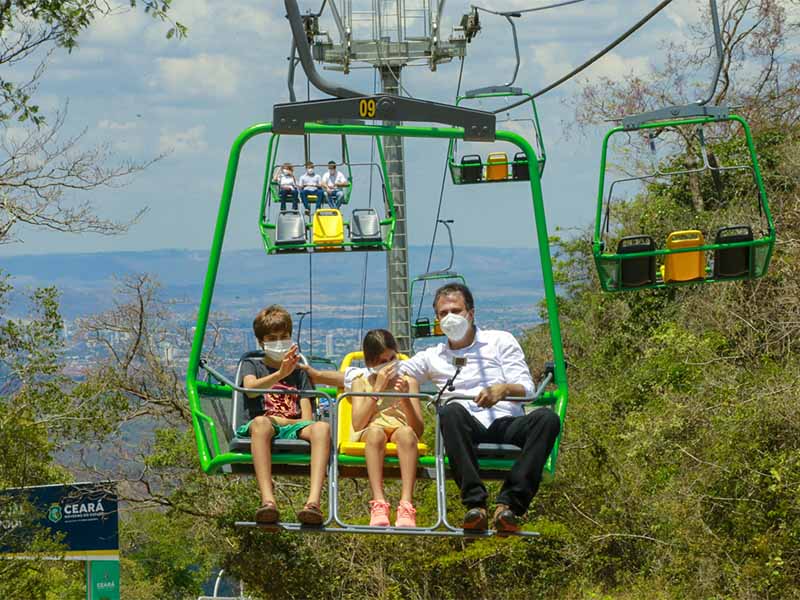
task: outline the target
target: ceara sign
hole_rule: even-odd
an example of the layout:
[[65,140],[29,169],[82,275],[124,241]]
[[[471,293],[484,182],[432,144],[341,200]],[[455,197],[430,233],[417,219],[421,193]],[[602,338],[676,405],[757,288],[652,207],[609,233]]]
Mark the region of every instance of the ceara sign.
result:
[[33,551],[29,545],[35,533],[44,530],[50,532],[60,539],[65,552],[57,557],[73,560],[118,560],[118,525],[117,498],[113,483],[78,483],[76,484],[39,486],[0,490],[0,553],[24,557],[29,556]]

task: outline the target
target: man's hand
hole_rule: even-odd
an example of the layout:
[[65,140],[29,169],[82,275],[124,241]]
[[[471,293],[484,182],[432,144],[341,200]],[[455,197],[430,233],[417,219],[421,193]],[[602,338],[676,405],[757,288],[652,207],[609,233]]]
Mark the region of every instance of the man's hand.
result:
[[482,390],[475,399],[475,403],[482,408],[489,408],[508,397],[508,389],[506,384],[494,384]]
[[316,385],[317,381],[316,380],[320,372],[309,364],[297,362],[296,368],[306,373],[310,379],[312,383]]
[[294,371],[298,364],[300,357],[297,344],[293,344],[284,357],[281,363],[279,371],[280,378],[282,379],[290,375]]

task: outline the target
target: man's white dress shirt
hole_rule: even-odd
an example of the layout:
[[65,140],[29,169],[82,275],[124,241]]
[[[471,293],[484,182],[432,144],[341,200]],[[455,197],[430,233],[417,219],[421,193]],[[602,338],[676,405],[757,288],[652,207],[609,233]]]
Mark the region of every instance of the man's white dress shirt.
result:
[[[467,362],[454,382],[455,391],[449,395],[462,395],[477,396],[480,391],[493,384],[520,384],[525,390],[526,397],[534,394],[534,385],[520,345],[510,332],[476,328],[475,340],[470,346],[457,350],[451,349],[447,341],[421,351],[408,360],[400,362],[400,372],[416,379],[421,384],[430,380],[439,390],[455,372],[454,357],[466,358]],[[520,416],[524,414],[521,403],[502,401],[489,409],[482,408],[471,400],[454,400],[465,407],[475,418],[488,428],[495,419],[507,416]]]

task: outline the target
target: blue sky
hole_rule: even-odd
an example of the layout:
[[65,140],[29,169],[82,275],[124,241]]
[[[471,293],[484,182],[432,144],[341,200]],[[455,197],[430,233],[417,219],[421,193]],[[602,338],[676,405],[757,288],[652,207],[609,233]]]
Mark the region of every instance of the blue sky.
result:
[[[166,152],[165,158],[134,178],[127,187],[92,193],[102,215],[124,219],[146,206],[150,209],[126,236],[106,237],[20,230],[24,243],[0,246],[0,255],[48,252],[86,252],[209,247],[230,144],[244,127],[271,119],[271,105],[288,100],[285,80],[290,34],[281,2],[248,0],[174,0],[175,18],[189,27],[188,37],[180,41],[164,40],[165,28],[138,11],[123,10],[94,24],[72,54],[54,52],[36,98],[48,113],[68,104],[70,131],[87,130],[87,140],[110,144],[117,157],[145,160]],[[566,72],[611,40],[656,4],[655,0],[589,0],[556,10],[529,14],[518,21],[522,62],[516,85],[535,91]],[[606,127],[565,134],[574,117],[567,101],[578,92],[578,83],[570,83],[542,98],[538,104],[549,159],[543,185],[549,227],[585,227],[593,219],[600,141]],[[533,211],[524,184],[455,187],[448,183],[442,216],[456,219],[455,236],[458,245],[534,247]],[[660,60],[663,41],[681,39],[700,18],[703,1],[678,0],[631,39],[583,74],[583,79],[645,73]],[[410,244],[430,244],[447,144],[435,141],[406,141],[407,196]],[[513,49],[506,20],[483,13],[481,34],[468,48],[463,89],[507,82],[513,69]],[[243,159],[226,240],[227,250],[259,247],[257,217],[264,144],[250,146]],[[404,85],[416,97],[452,103],[458,74],[458,61],[440,66],[436,73],[417,67],[405,70]],[[347,77],[327,71],[325,76],[361,90],[372,90],[372,70],[361,70]],[[446,32],[470,3],[450,0],[446,7]],[[498,0],[487,4],[495,10],[542,5],[532,0]],[[355,141],[350,149],[353,160],[367,162],[370,146]],[[337,155],[336,149],[319,142],[312,155],[319,162]],[[353,207],[366,205],[367,185],[362,181],[353,188]],[[298,69],[296,90],[305,95],[305,79]],[[300,1],[302,9],[318,7],[319,2]]]

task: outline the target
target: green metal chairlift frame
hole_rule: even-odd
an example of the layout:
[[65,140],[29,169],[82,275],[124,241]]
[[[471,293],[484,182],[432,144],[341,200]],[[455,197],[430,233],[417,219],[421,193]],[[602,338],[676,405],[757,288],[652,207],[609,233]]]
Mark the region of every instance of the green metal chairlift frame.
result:
[[[647,118],[667,115],[670,108],[639,119],[634,119],[609,131],[604,138],[602,148],[596,214],[592,250],[601,286],[605,292],[614,292],[668,287],[742,279],[754,279],[762,276],[767,272],[776,239],[774,226],[750,128],[745,119],[718,107],[698,108],[693,111],[689,109],[684,112],[706,112],[710,114],[679,118],[651,120]],[[708,123],[732,122],[740,124],[744,134],[750,160],[750,167],[758,193],[759,210],[766,222],[766,229],[761,232],[761,237],[729,243],[706,243],[702,245],[679,248],[665,248],[628,252],[611,251],[603,238],[602,225],[604,206],[608,215],[612,198],[613,184],[606,199],[605,193],[608,147],[613,136],[623,133],[690,126],[701,127]],[[707,271],[705,278],[689,281],[664,281],[657,268],[649,284],[625,285],[623,270],[626,261],[653,261],[664,260],[668,256],[691,252],[713,252],[716,256],[740,248],[747,249],[749,269],[744,275],[720,278]],[[622,179],[616,182],[623,181],[643,180],[691,172],[682,171],[674,173],[659,173]],[[721,171],[731,167],[714,168],[704,164],[707,169]],[[704,151],[703,161],[708,163]]]
[[[543,174],[546,162],[546,152],[542,136],[540,123],[533,95],[517,87],[505,86],[496,86],[477,90],[469,91],[464,95],[457,97],[456,106],[460,106],[466,102],[490,98],[507,98],[528,96],[532,115],[528,118],[514,119],[512,121],[531,122],[535,142],[536,160],[539,176]],[[465,180],[462,174],[463,164],[456,161],[458,140],[452,138],[448,146],[448,165],[453,183],[457,185],[466,185],[486,183],[498,183],[528,180],[526,179],[515,179],[511,174],[505,179],[488,180],[482,175],[478,181]],[[485,159],[478,163],[470,163],[476,167],[480,167],[482,174],[490,165]],[[493,166],[504,165],[507,169],[516,163],[513,159],[505,162],[498,162],[492,163]],[[527,163],[530,179],[530,167],[532,163],[529,159]],[[504,121],[499,119],[498,124]]]
[[[273,135],[272,123],[264,123],[249,127],[236,138],[230,152],[209,258],[186,375],[186,384],[200,467],[206,473],[230,472],[234,467],[245,468],[253,462],[249,453],[231,451],[224,445],[231,433],[221,431],[218,421],[225,424],[225,414],[220,414],[222,398],[231,398],[236,385],[202,360],[204,343],[241,154],[246,144],[260,135]],[[568,388],[549,242],[540,178],[536,175],[529,179],[535,222],[535,231],[542,272],[553,357],[552,371],[540,385],[537,397],[527,399],[535,404],[550,405],[564,423],[568,401]],[[304,123],[304,133],[315,135],[390,136],[413,138],[464,140],[464,129],[449,127],[351,125],[331,125],[315,123]],[[515,145],[532,161],[538,159],[535,150],[525,138],[513,132],[496,131],[496,139]],[[275,454],[273,460],[274,471],[279,472],[281,465],[299,466],[308,464],[309,455]],[[464,535],[462,530],[452,527],[442,531],[412,529],[393,533],[436,535]],[[555,475],[560,435],[545,466],[543,477],[550,480]],[[481,468],[509,467],[513,460],[502,463],[502,458],[482,459]],[[326,525],[321,531],[349,532],[347,528]],[[215,377],[216,382],[206,380],[200,376],[201,368]],[[297,524],[287,524],[281,529],[299,531],[305,530]],[[308,394],[325,398],[324,392],[316,391]],[[337,476],[329,470],[329,481],[335,481]],[[336,399],[330,399],[335,412]],[[555,389],[544,389],[548,385]]]

